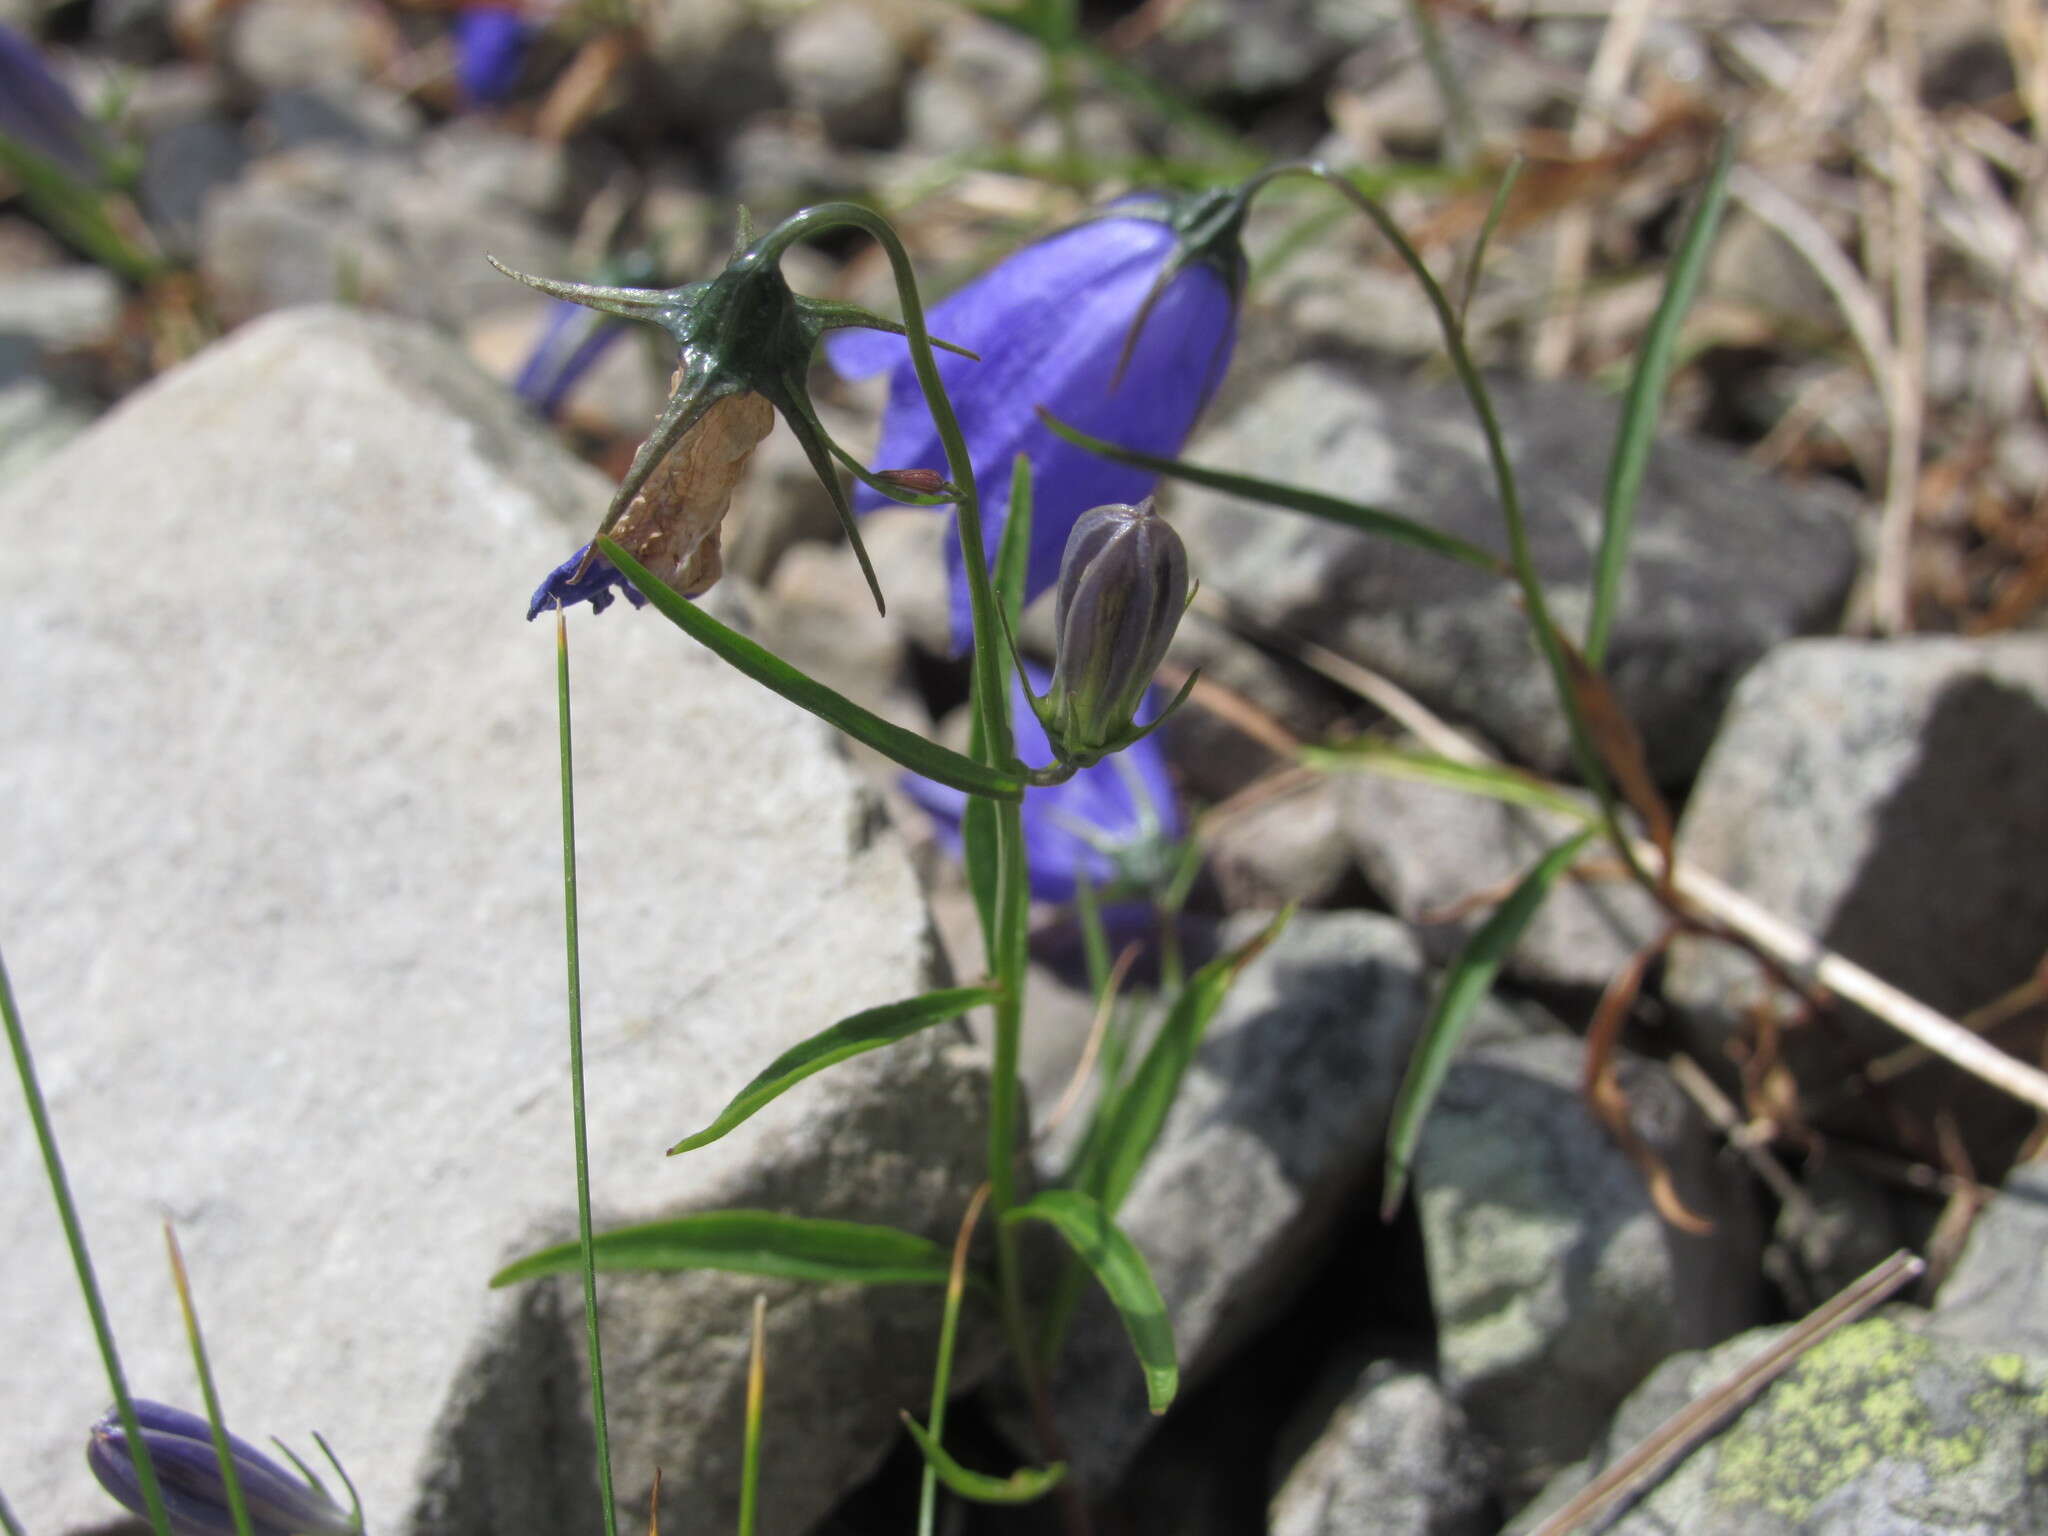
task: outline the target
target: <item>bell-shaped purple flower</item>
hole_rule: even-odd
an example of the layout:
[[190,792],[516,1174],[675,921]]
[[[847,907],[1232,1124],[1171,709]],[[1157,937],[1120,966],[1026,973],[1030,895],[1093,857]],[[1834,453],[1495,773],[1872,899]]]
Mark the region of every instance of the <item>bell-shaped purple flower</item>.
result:
[[[936,360],[967,442],[982,495],[987,547],[992,558],[1007,511],[1006,491],[1015,454],[1027,454],[1034,470],[1033,529],[1025,601],[1054,584],[1070,530],[1083,511],[1107,502],[1137,503],[1152,489],[1157,476],[1100,458],[1057,437],[1035,414],[1041,405],[1085,432],[1158,456],[1176,454],[1228,368],[1243,264],[1234,220],[1207,221],[1198,247],[1183,235],[1188,208],[1216,209],[1220,193],[1189,206],[1134,200],[1026,247],[930,309],[930,333],[980,354],[980,361],[944,354]],[[876,464],[942,466],[946,461],[901,336],[848,331],[828,340],[827,356],[842,375],[855,378],[893,369]],[[958,545],[950,545],[953,632],[963,647],[972,633]],[[866,491],[855,499],[861,511],[882,503]]]
[[[1074,899],[1082,874],[1100,892],[1122,884],[1155,887],[1169,877],[1177,861],[1175,846],[1185,831],[1164,757],[1156,739],[1149,737],[1056,785],[1028,788],[1021,809],[1031,892],[1039,901],[1064,902]],[[958,855],[967,795],[908,773],[900,781],[911,798],[936,819],[942,841]],[[1028,762],[1044,762],[1053,752],[1022,688],[1013,684],[1013,721],[1017,752]],[[1031,689],[1043,691],[1050,681],[1038,668],[1025,668]]]
[[[206,1418],[138,1398],[134,1410],[160,1487],[173,1536],[236,1536],[226,1486]],[[289,1470],[245,1440],[231,1434],[227,1438],[254,1536],[361,1536],[356,1517],[339,1507],[312,1478]],[[103,1488],[124,1507],[138,1514],[147,1513],[136,1462],[118,1413],[111,1409],[91,1429],[86,1455],[89,1467]]]

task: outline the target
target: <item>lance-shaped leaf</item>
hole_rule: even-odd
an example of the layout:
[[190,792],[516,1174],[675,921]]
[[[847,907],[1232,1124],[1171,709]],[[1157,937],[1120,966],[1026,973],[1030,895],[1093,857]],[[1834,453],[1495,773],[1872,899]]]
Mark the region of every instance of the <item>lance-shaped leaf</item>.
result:
[[972,1471],[962,1466],[907,1412],[900,1414],[906,1429],[941,1482],[956,1495],[974,1502],[1001,1505],[1020,1505],[1035,1501],[1056,1486],[1065,1475],[1065,1463],[1055,1463],[1045,1468],[1023,1467],[1002,1478]]
[[[793,1216],[771,1211],[731,1210],[693,1214],[595,1234],[592,1247],[596,1270],[610,1272],[664,1272],[702,1269],[823,1282],[945,1285],[949,1274],[947,1251],[927,1238],[887,1226]],[[490,1279],[493,1288],[580,1269],[580,1246],[573,1242],[548,1247],[506,1266]]]
[[1430,1108],[1441,1087],[1467,1023],[1492,986],[1493,979],[1535,915],[1556,879],[1573,861],[1597,829],[1587,827],[1554,846],[1525,875],[1507,899],[1467,941],[1448,968],[1401,1085],[1390,1123],[1382,1217],[1390,1219],[1403,1197],[1416,1146]]
[[1361,503],[1299,487],[1137,451],[1081,431],[1040,408],[1039,415],[1053,432],[1070,442],[1113,461],[1250,500],[1324,519],[1505,576],[1509,567],[1501,557],[1477,545],[1439,531],[1409,517]]
[[1171,1327],[1163,1300],[1141,1253],[1096,1200],[1076,1189],[1048,1190],[1004,1214],[1006,1225],[1035,1220],[1052,1226],[1089,1268],[1120,1314],[1146,1379],[1149,1408],[1155,1414],[1163,1414],[1177,1392],[1179,1376]]
[[931,1026],[956,1018],[968,1009],[995,1001],[1000,989],[984,985],[933,991],[910,999],[870,1009],[844,1019],[786,1051],[745,1086],[708,1125],[669,1147],[669,1156],[694,1150],[717,1140],[804,1079],[849,1058],[894,1043]]
[[724,624],[659,581],[619,545],[606,537],[597,541],[600,550],[662,615],[744,674],[913,771],[971,794],[1016,801],[1022,797],[1025,782],[1015,773],[976,762],[875,715]]

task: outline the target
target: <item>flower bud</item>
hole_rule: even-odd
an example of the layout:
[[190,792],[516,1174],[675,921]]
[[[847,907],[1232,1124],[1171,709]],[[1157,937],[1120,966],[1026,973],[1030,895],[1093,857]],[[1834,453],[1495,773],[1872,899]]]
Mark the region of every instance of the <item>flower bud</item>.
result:
[[1056,588],[1054,677],[1043,711],[1049,735],[1062,758],[1081,767],[1126,743],[1134,735],[1134,716],[1175,632],[1188,598],[1188,576],[1184,543],[1147,498],[1137,506],[1113,504],[1086,511],[1076,522],[1066,544]]
[[[137,1398],[133,1408],[160,1487],[173,1536],[235,1536],[235,1522],[207,1420],[188,1412]],[[254,1536],[361,1536],[357,1522],[313,1482],[290,1471],[239,1437],[228,1435],[229,1446]],[[111,1410],[92,1426],[87,1449],[88,1465],[105,1491],[137,1515],[147,1512],[136,1461],[117,1411]]]

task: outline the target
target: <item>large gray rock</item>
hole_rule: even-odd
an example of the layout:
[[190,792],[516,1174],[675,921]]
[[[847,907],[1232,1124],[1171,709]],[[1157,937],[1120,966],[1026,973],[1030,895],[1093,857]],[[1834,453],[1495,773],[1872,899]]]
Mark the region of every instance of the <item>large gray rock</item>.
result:
[[[1372,914],[1302,912],[1267,951],[1243,970],[1215,1018],[1158,1143],[1121,1210],[1119,1221],[1144,1254],[1166,1302],[1187,1383],[1194,1384],[1261,1326],[1303,1281],[1306,1263],[1377,1158],[1396,1089],[1421,1023],[1428,982],[1419,948],[1402,925]],[[1097,1488],[1115,1480],[1152,1427],[1137,1366],[1116,1317],[1092,1293],[1078,1320],[1054,1387],[1055,1404],[1076,1474]],[[1265,919],[1246,914],[1225,925],[1225,943],[1244,943]]]
[[[1665,781],[1684,779],[1699,761],[1733,680],[1776,641],[1833,624],[1855,570],[1856,552],[1842,496],[1785,487],[1723,450],[1697,442],[1664,438],[1653,454],[1640,501],[1637,536],[1608,660],[1619,696],[1645,735],[1653,769]],[[1383,671],[1437,708],[1478,727],[1532,766],[1562,772],[1570,761],[1564,722],[1511,581],[1304,516],[1185,486],[1175,492],[1174,518],[1188,545],[1190,569],[1264,625],[1320,642]],[[1312,357],[1248,384],[1187,449],[1190,460],[1302,485],[1388,508],[1492,549],[1505,549],[1494,481],[1469,404],[1452,388],[1425,388],[1334,356]],[[1536,562],[1567,634],[1583,632],[1600,523],[1605,464],[1616,430],[1615,405],[1579,387],[1497,380],[1491,385],[1522,495]]]
[[[1680,853],[1790,922],[1936,1008],[1960,1014],[1995,999],[2031,974],[2048,930],[2048,795],[2042,792],[2041,765],[2048,760],[2048,635],[1979,640],[1807,641],[1778,648],[1743,681],[1679,827]],[[1726,946],[1688,939],[1673,947],[1664,992],[1718,1043],[1735,1033],[1768,992],[1750,961]],[[1997,1167],[2032,1123],[2032,1111],[1945,1070],[1924,1070],[1885,1085],[1892,1106],[1925,1114],[1946,1104],[1958,1112],[1981,1171]],[[1898,1035],[1875,1021],[1844,1009],[1838,1030],[1800,1030],[1785,1041],[1804,1077],[1823,1088],[1841,1081],[1851,1066],[1901,1045]],[[2025,1033],[2003,1037],[2024,1052]]]
[[[1370,883],[1401,916],[1417,925],[1434,958],[1445,961],[1496,908],[1487,897],[1503,898],[1544,852],[1579,828],[1576,822],[1550,811],[1516,806],[1442,786],[1362,771],[1339,780],[1343,833]],[[1556,883],[1506,962],[1510,974],[1536,984],[1596,990],[1604,985],[1662,926],[1660,908],[1639,886],[1618,873],[1615,878],[1562,879]],[[1600,858],[1596,844],[1585,863]]]
[[1411,1185],[1422,1225],[1444,1386],[1501,1454],[1501,1490],[1511,1508],[1562,1466],[1585,1454],[1610,1413],[1659,1361],[1676,1349],[1712,1343],[1759,1320],[1758,1223],[1738,1180],[1716,1162],[1709,1129],[1676,1087],[1653,1065],[1625,1057],[1621,1079],[1637,1134],[1666,1160],[1681,1200],[1715,1225],[1710,1236],[1687,1235],[1662,1222],[1633,1163],[1590,1116],[1579,1096],[1583,1043],[1561,1032],[1482,1042],[1454,1063],[1418,1143]]
[[[1870,1318],[1840,1331],[1803,1356],[1724,1429],[1676,1465],[1617,1520],[1600,1528],[1609,1536],[1955,1536],[2022,1536],[2048,1528],[2048,1419],[2042,1408],[2048,1361],[2013,1353],[1995,1353],[1917,1331],[1902,1314]],[[1630,1450],[1669,1416],[1734,1374],[1783,1335],[1780,1328],[1746,1334],[1709,1353],[1681,1355],[1667,1362],[1621,1409],[1590,1467],[1595,1471]],[[1510,1529],[1523,1532],[1587,1481],[1583,1467],[1562,1475]]]
[[[251,1436],[326,1430],[386,1536],[571,1536],[596,1529],[576,1287],[553,1282],[492,1294],[484,1281],[505,1259],[575,1231],[563,1013],[553,636],[519,621],[529,587],[582,537],[608,491],[442,340],[402,323],[325,309],[260,321],[146,390],[0,498],[8,602],[0,619],[0,700],[11,746],[0,758],[0,928],[136,1391],[195,1400],[158,1224],[177,1220],[230,1417]],[[592,1175],[600,1226],[720,1205],[892,1222],[949,1238],[981,1163],[982,1071],[944,1029],[827,1073],[713,1147],[670,1162],[661,1155],[782,1049],[847,1012],[918,991],[928,974],[928,919],[902,848],[817,722],[743,681],[652,615],[619,607],[575,630],[581,896]],[[669,1275],[601,1282],[621,1505],[640,1519],[658,1462],[673,1525],[732,1523],[748,1298],[770,1297],[766,1530],[802,1531],[892,1442],[897,1408],[923,1406],[937,1309],[932,1293]],[[10,1113],[0,1138],[0,1348],[19,1404],[0,1424],[6,1496],[31,1529],[62,1536],[114,1513],[82,1466],[85,1429],[107,1395],[23,1117]]]
[[1491,1506],[1487,1456],[1460,1412],[1430,1376],[1382,1361],[1365,1371],[1306,1452],[1286,1474],[1271,1502],[1270,1536],[1488,1536],[1498,1525]]

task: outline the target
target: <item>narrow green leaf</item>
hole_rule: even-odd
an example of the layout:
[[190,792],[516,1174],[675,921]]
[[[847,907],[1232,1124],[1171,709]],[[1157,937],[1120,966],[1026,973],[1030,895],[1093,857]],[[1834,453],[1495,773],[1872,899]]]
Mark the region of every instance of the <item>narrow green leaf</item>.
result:
[[1434,784],[1536,810],[1551,812],[1586,822],[1597,820],[1597,811],[1558,788],[1517,769],[1495,764],[1470,764],[1425,751],[1396,746],[1375,738],[1363,737],[1336,744],[1303,747],[1300,754],[1304,765],[1326,772],[1370,772],[1393,778]]
[[1466,1025],[1488,992],[1501,965],[1518,942],[1560,874],[1568,868],[1597,829],[1588,826],[1552,847],[1524,876],[1510,895],[1466,942],[1448,968],[1401,1085],[1390,1124],[1387,1143],[1387,1172],[1381,1215],[1389,1219],[1400,1204],[1424,1121],[1447,1073]]
[[1291,914],[1291,908],[1240,949],[1217,958],[1198,970],[1175,999],[1154,1040],[1126,1086],[1102,1112],[1103,1133],[1094,1145],[1087,1167],[1076,1169],[1076,1178],[1112,1215],[1118,1210],[1159,1135],[1209,1023],[1239,971],[1276,938]]
[[[607,1272],[663,1272],[702,1269],[825,1282],[944,1285],[949,1275],[946,1250],[926,1238],[886,1226],[793,1216],[771,1211],[730,1210],[695,1214],[599,1233],[592,1242],[595,1269]],[[576,1269],[581,1261],[577,1243],[551,1246],[512,1263],[491,1278],[493,1288]]]
[[1029,1220],[1044,1222],[1059,1232],[1094,1275],[1120,1313],[1145,1376],[1149,1407],[1154,1414],[1164,1413],[1177,1391],[1179,1376],[1172,1333],[1163,1300],[1140,1251],[1114,1223],[1104,1207],[1078,1189],[1049,1189],[1003,1215],[1006,1225]]
[[1018,633],[1021,628],[1035,508],[1033,471],[1029,456],[1019,452],[1014,458],[1005,527],[999,541],[993,579],[1012,634]]
[[747,676],[915,772],[973,795],[1020,800],[1025,782],[1017,775],[977,762],[874,715],[724,624],[662,583],[612,539],[598,538],[598,547],[664,617]]
[[1403,515],[1309,489],[1143,453],[1082,432],[1040,407],[1037,414],[1052,431],[1073,444],[1109,459],[1250,500],[1314,516],[1503,576],[1510,568],[1501,557],[1477,545],[1436,530]]
[[924,1029],[959,1016],[968,1009],[994,1001],[999,992],[994,986],[972,986],[936,991],[861,1012],[831,1026],[786,1051],[743,1088],[708,1125],[670,1147],[669,1156],[694,1150],[717,1140],[804,1079],[849,1058],[894,1043]]
[[960,1497],[982,1504],[1019,1505],[1035,1501],[1056,1486],[1065,1475],[1065,1463],[1055,1463],[1045,1468],[1023,1467],[1002,1479],[963,1468],[907,1411],[900,1415],[908,1432],[940,1482]]
[[1584,652],[1588,664],[1596,670],[1602,666],[1632,542],[1635,508],[1654,439],[1656,425],[1680,330],[1702,278],[1726,199],[1728,179],[1734,164],[1735,134],[1723,133],[1710,173],[1672,263],[1658,308],[1638,353],[1608,471],[1601,543],[1598,554]]
[[[1033,482],[1029,458],[1021,453],[1014,460],[1008,514],[998,547],[993,577],[996,597],[1007,619],[1011,635],[1020,629],[1033,517]],[[965,807],[962,830],[964,862],[981,927],[988,964],[994,970],[997,950],[995,928],[999,873],[997,813],[993,802],[977,796]],[[978,705],[970,712],[974,721],[969,755],[979,762],[987,756]],[[1013,668],[1006,646],[999,654],[999,671],[1008,689]]]
[[1505,213],[1512,191],[1525,165],[1525,158],[1518,153],[1508,163],[1501,177],[1469,257],[1456,305],[1457,322],[1461,331],[1465,328],[1471,303],[1483,270],[1483,265],[1490,241]]

